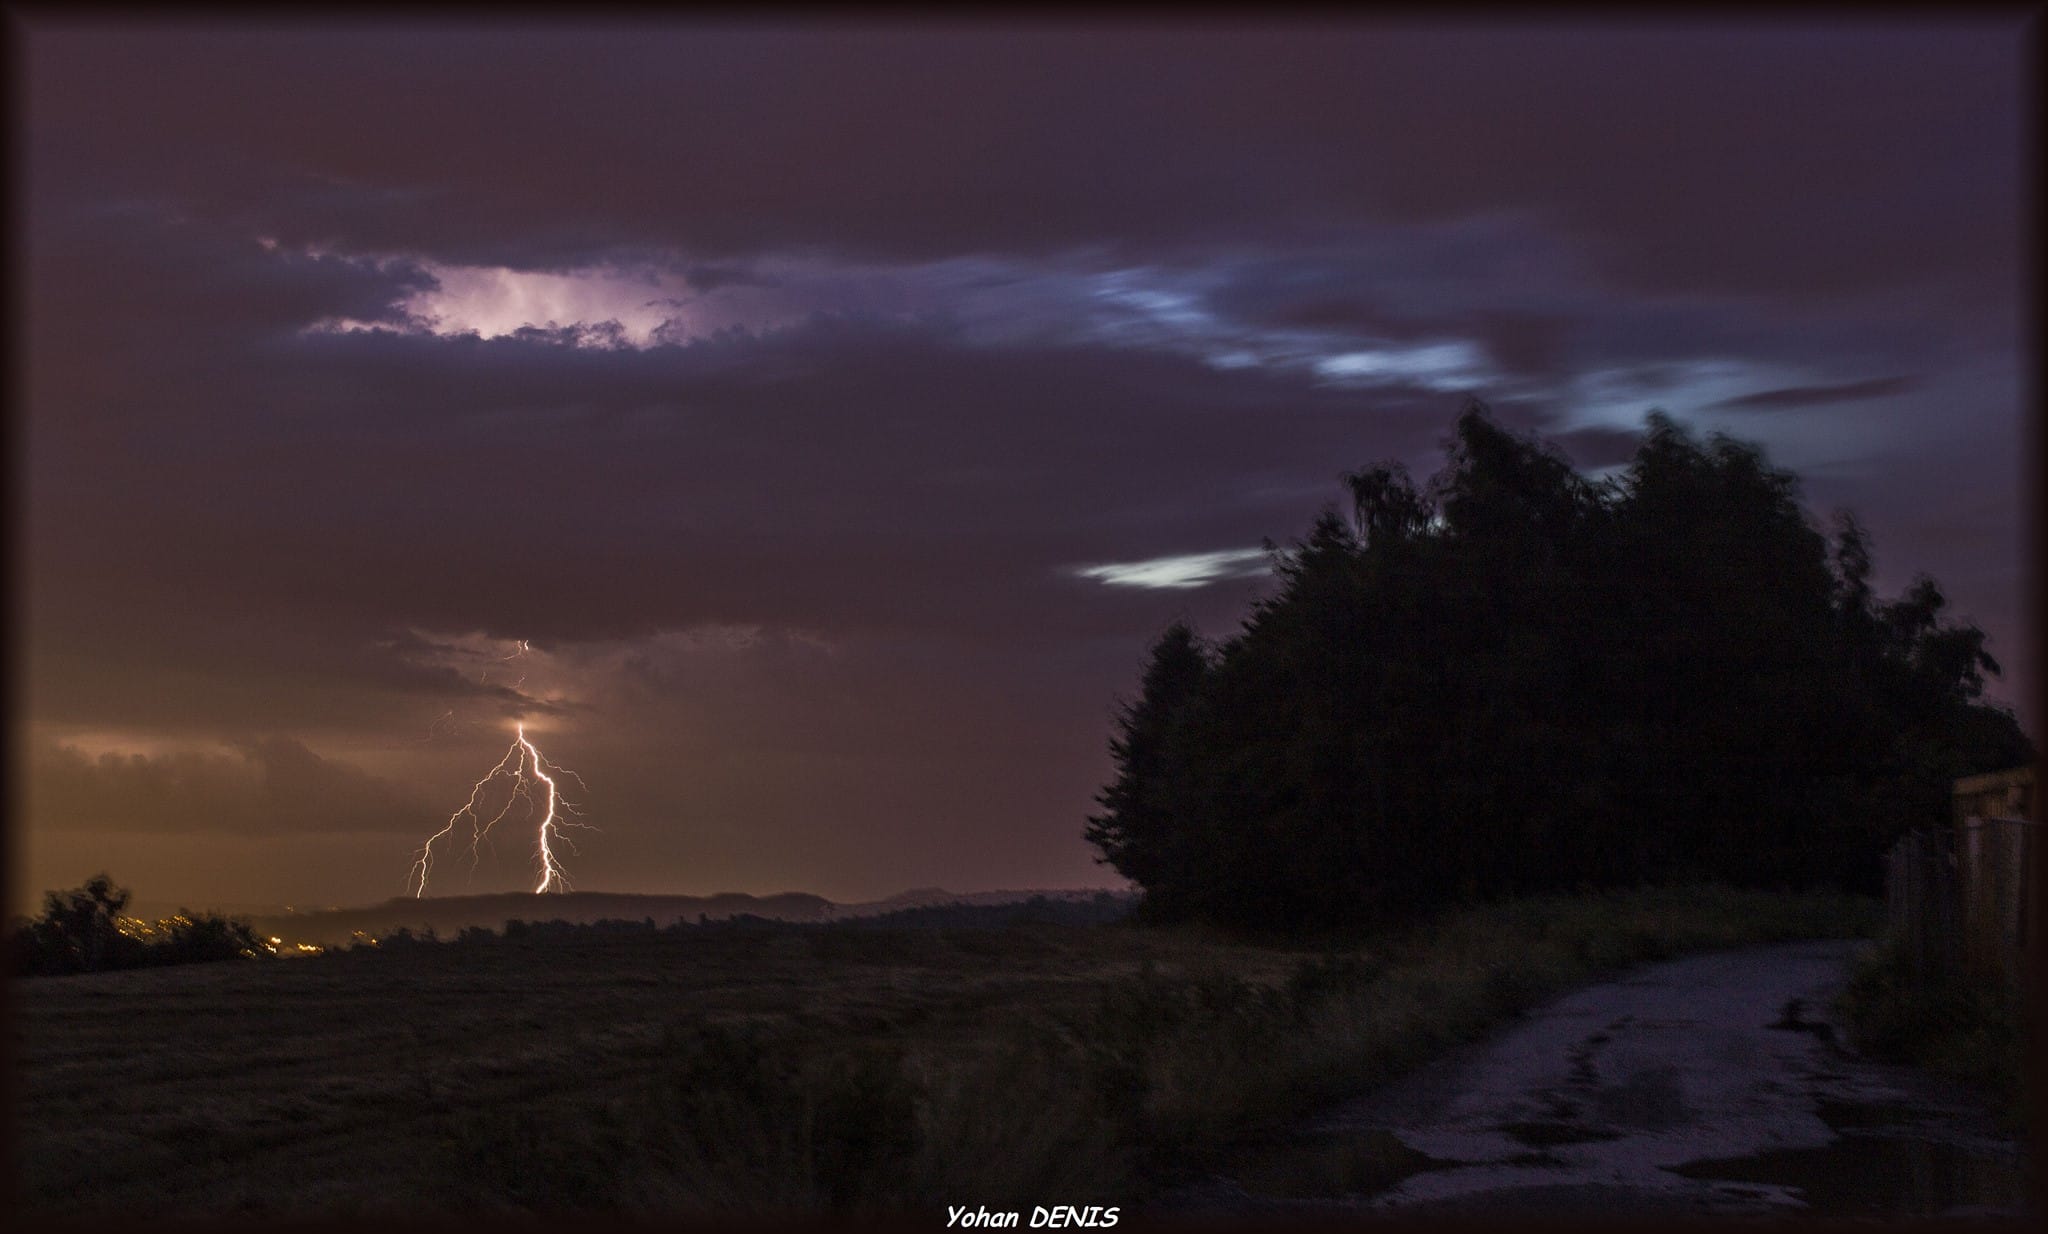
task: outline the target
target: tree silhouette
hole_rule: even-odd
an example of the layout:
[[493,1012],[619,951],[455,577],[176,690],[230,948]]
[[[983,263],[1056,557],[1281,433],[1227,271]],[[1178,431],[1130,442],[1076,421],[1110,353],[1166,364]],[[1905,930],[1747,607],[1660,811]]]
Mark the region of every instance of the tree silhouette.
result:
[[1155,641],[1141,685],[1141,697],[1121,709],[1110,745],[1118,776],[1097,798],[1105,812],[1088,820],[1087,838],[1103,852],[1103,860],[1140,885],[1179,888],[1187,884],[1192,874],[1185,867],[1190,838],[1177,822],[1172,797],[1182,789],[1187,770],[1178,762],[1182,749],[1174,730],[1184,721],[1208,671],[1208,657],[1188,624],[1177,620]]
[[122,930],[120,914],[129,902],[130,892],[116,887],[108,875],[101,872],[78,889],[46,893],[43,916],[15,929],[10,940],[16,974],[45,976],[84,973],[148,965],[205,962],[254,957],[266,954],[247,924],[215,915],[183,913],[156,928],[161,937],[152,943]]
[[174,920],[166,938],[150,948],[151,963],[168,964],[212,962],[256,957],[266,953],[248,924],[213,914],[196,915],[185,914]]
[[1759,448],[1718,434],[1703,441],[1656,413],[1624,475],[1603,484],[1581,477],[1552,446],[1506,431],[1475,401],[1456,421],[1443,470],[1420,489],[1393,463],[1344,474],[1350,518],[1326,508],[1299,543],[1273,551],[1276,587],[1212,653],[1180,622],[1151,648],[1138,702],[1121,711],[1111,748],[1118,770],[1086,832],[1106,860],[1143,887],[1145,915],[1299,931],[1414,915],[1457,899],[1700,876],[1749,885],[1877,886],[1882,848],[1905,827],[1942,821],[1952,778],[2031,760],[2034,749],[2011,715],[1980,700],[1995,666],[1976,627],[1945,622],[1939,587],[1923,578],[1892,602],[1873,595],[1869,538],[1851,516],[1839,516],[1832,542],[1807,519],[1795,475],[1771,466]]
[[120,932],[117,919],[131,897],[128,891],[115,887],[108,875],[101,872],[78,889],[46,892],[44,914],[18,935],[18,970],[46,974],[89,972],[137,964],[145,946],[139,941]]

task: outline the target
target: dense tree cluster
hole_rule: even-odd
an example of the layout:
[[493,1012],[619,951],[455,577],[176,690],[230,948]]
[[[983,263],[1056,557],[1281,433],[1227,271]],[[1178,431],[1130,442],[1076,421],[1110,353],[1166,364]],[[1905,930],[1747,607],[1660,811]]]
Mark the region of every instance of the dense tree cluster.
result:
[[1976,627],[1944,621],[1942,592],[1925,577],[1894,601],[1873,595],[1869,540],[1848,514],[1825,535],[1803,514],[1796,477],[1770,466],[1758,447],[1717,435],[1704,442],[1656,414],[1630,466],[1609,482],[1584,478],[1552,447],[1505,430],[1476,402],[1457,421],[1444,470],[1420,488],[1396,465],[1345,475],[1349,510],[1326,509],[1300,543],[1272,551],[1278,586],[1225,642],[1211,647],[1178,622],[1153,645],[1137,699],[1123,708],[1111,746],[1117,770],[1086,833],[1106,861],[1142,887],[1145,915],[1267,929],[1315,929],[1399,919],[1460,899],[1701,877],[1752,886],[1878,886],[1881,850],[1905,827],[1943,819],[1953,777],[2030,761],[2035,752],[2010,713],[1979,701],[1986,675],[1998,672]]
[[54,976],[129,968],[250,958],[269,954],[246,924],[212,914],[182,914],[159,922],[148,923],[121,915],[129,900],[129,891],[116,887],[107,875],[99,874],[77,889],[46,893],[44,913],[35,920],[18,923],[11,931],[12,971],[19,976]]

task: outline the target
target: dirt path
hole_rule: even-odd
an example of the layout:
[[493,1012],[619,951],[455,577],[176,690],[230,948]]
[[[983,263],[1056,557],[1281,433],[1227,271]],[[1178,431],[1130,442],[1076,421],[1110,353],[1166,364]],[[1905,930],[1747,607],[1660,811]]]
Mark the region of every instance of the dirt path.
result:
[[1254,1210],[1335,1208],[1425,1214],[1580,1216],[1646,1214],[2025,1215],[2032,1206],[2023,1146],[1999,1134],[1973,1097],[1926,1074],[1865,1061],[1842,1050],[1828,1008],[1860,943],[1809,942],[1714,953],[1652,966],[1556,1000],[1480,1045],[1443,1059],[1389,1089],[1331,1111],[1290,1142],[1254,1150],[1207,1195],[1208,1206]]

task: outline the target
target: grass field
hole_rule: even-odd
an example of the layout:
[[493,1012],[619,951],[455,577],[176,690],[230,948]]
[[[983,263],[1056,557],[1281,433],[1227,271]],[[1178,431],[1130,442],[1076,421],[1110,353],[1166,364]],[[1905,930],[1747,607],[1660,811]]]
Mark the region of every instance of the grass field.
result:
[[1694,888],[1528,901],[1457,912],[1420,928],[1340,948],[1250,945],[1186,930],[1029,925],[997,930],[760,929],[473,942],[15,982],[15,1119],[24,1204],[34,1213],[373,1217],[582,1209],[660,1212],[908,1211],[944,1221],[944,1205],[1139,1204],[1231,1142],[1297,1118],[1321,1102],[1364,1089],[1562,989],[1623,965],[1691,950],[1789,938],[1870,933],[1878,912],[1867,900]]

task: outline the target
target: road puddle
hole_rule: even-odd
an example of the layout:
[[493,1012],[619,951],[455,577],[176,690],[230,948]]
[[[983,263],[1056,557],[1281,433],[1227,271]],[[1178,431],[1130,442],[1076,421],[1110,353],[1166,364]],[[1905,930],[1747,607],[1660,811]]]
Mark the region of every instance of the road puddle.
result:
[[1539,1148],[1570,1144],[1620,1139],[1620,1132],[1582,1127],[1560,1122],[1518,1122],[1503,1124],[1498,1128],[1524,1144]]
[[1443,1198],[1548,1188],[1558,1204],[1584,1203],[1592,1212],[1614,1203],[1661,1195],[1672,1205],[1704,1214],[1791,1213],[1831,1218],[2019,1215],[2031,1211],[2030,1174],[2011,1146],[1960,1143],[1941,1137],[1941,1123],[1908,1106],[1822,1101],[1819,1111],[1839,1136],[1827,1145],[1697,1161],[1656,1169],[1630,1183],[1611,1177],[1610,1170],[1560,1158],[1574,1146],[1628,1139],[1624,1133],[1563,1122],[1531,1121],[1499,1125],[1500,1144],[1523,1146],[1480,1160],[1447,1160],[1419,1151],[1391,1130],[1375,1128],[1246,1144],[1234,1153],[1227,1174],[1245,1193],[1275,1201],[1368,1205],[1418,1175],[1442,1176],[1449,1189],[1430,1182],[1423,1191]]
[[1275,1141],[1244,1146],[1232,1158],[1229,1175],[1249,1193],[1285,1200],[1372,1196],[1415,1174],[1432,1169],[1453,1167],[1462,1163],[1439,1161],[1408,1146],[1390,1131],[1374,1129],[1354,1133]]
[[1929,1217],[1970,1213],[2019,1213],[2030,1207],[2029,1181],[2018,1163],[1934,1140],[1853,1134],[1824,1147],[1769,1151],[1732,1159],[1695,1162],[1672,1168],[1671,1173],[1713,1183],[1757,1184],[1786,1189],[1815,1216]]
[[1223,1211],[1383,1212],[1409,1215],[1803,1217],[1831,1220],[2027,1217],[2035,1210],[2032,1172],[2023,1147],[1994,1125],[1977,1096],[1922,1073],[1860,1059],[1809,1009],[1828,1006],[1854,948],[1846,943],[1789,945],[1690,958],[1649,969],[1635,979],[1581,990],[1527,1017],[1489,1041],[1377,1093],[1334,1109],[1295,1135],[1239,1146],[1189,1202]]

